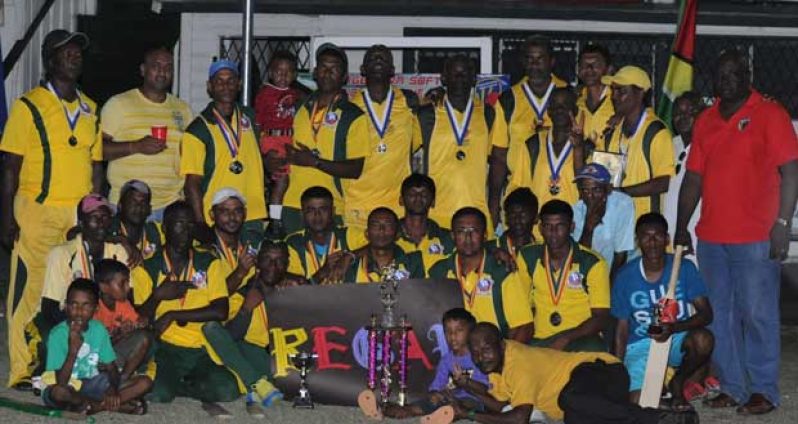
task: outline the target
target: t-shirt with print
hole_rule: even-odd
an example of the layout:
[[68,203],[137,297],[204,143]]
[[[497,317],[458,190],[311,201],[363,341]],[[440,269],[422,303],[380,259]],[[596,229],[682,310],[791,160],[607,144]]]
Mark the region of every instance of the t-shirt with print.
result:
[[[651,323],[654,306],[666,293],[673,262],[673,254],[667,254],[665,267],[659,280],[653,283],[646,280],[642,263],[642,258],[637,258],[626,264],[617,274],[611,294],[611,313],[615,318],[629,320],[629,334],[627,344],[631,344],[637,341],[648,337],[648,328]],[[689,261],[682,261],[675,291],[675,298],[678,304],[678,310],[677,321],[687,320],[694,313],[691,303],[700,297],[706,297],[708,293],[705,285],[695,265]]]
[[[112,347],[110,337],[103,324],[93,319],[89,321],[87,329],[82,333],[83,343],[78,352],[73,366],[71,378],[80,380],[94,377],[99,374],[98,364],[108,364],[116,360],[116,356]],[[55,372],[62,368],[68,355],[69,337],[68,320],[60,323],[51,330],[47,343],[47,349],[46,372]]]

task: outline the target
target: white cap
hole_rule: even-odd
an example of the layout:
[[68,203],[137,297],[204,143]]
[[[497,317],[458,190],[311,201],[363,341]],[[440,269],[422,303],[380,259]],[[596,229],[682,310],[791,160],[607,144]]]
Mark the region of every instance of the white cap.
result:
[[225,187],[218,190],[213,196],[211,203],[211,207],[218,205],[231,198],[236,198],[246,207],[246,201],[243,195],[237,190],[233,188],[229,187]]

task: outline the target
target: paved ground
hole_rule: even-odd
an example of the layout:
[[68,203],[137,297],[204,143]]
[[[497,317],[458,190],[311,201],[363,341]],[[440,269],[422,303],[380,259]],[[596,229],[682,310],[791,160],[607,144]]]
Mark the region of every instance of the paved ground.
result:
[[[782,407],[773,413],[759,418],[740,418],[731,410],[716,411],[697,406],[699,411],[702,423],[798,423],[798,327],[789,326],[783,328],[782,397]],[[299,423],[317,424],[332,423],[336,424],[369,422],[360,415],[357,408],[319,405],[316,410],[293,410],[287,402],[269,409],[266,420],[256,420],[247,416],[242,401],[223,405],[234,414],[236,422]],[[201,410],[198,402],[185,399],[180,399],[169,405],[150,405],[150,413],[144,417],[135,417],[102,413],[96,416],[96,422],[123,423],[164,423],[185,424],[201,422],[214,422]],[[36,423],[52,423],[56,420],[0,408],[0,422],[17,424]],[[5,326],[5,319],[0,326],[0,381],[4,386],[7,379],[7,364]],[[35,402],[39,400],[30,394],[17,392],[3,387],[0,391],[0,396],[13,398],[22,401]],[[409,423],[417,421],[405,420]]]

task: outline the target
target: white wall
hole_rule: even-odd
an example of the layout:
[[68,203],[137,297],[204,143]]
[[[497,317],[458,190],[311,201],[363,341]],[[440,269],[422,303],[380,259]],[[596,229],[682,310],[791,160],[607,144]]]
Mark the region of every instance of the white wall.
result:
[[[640,23],[570,20],[504,19],[401,16],[394,17],[376,16],[268,14],[255,14],[253,25],[254,36],[385,36],[402,36],[406,27],[521,30],[658,34],[674,34],[676,23]],[[208,67],[212,57],[218,56],[220,36],[240,36],[242,32],[241,14],[185,13],[182,17],[179,63],[178,94],[196,110],[201,110],[208,101],[205,87]],[[696,33],[706,35],[732,35],[798,37],[798,27],[786,28],[754,27],[732,27],[699,25]],[[350,72],[356,72],[362,60],[362,51],[349,53]],[[397,52],[394,61],[402,63]]]
[[[62,28],[73,32],[77,27],[77,15],[95,15],[97,0],[58,0],[53,5],[39,27],[11,73],[5,81],[6,93],[8,104],[25,92],[37,85],[43,73],[40,52],[41,44],[45,35],[53,29]],[[16,41],[22,39],[26,31],[41,7],[45,0],[3,0],[5,8],[3,24],[0,28],[3,58],[8,54]]]

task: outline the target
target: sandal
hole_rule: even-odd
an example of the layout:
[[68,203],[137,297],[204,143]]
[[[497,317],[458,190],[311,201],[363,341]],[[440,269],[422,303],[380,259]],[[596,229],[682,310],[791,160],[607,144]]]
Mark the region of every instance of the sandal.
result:
[[142,416],[147,414],[148,410],[148,404],[145,400],[141,399],[136,399],[128,402],[120,407],[119,412],[126,414]]
[[688,402],[706,397],[707,391],[704,386],[698,383],[691,381],[687,381],[683,386],[682,391],[682,395],[685,401]]
[[422,417],[420,421],[423,424],[449,424],[453,421],[455,416],[453,406],[447,405],[439,408],[432,413]]
[[359,394],[357,399],[359,407],[365,416],[374,420],[383,420],[383,415],[378,406],[375,394],[370,390],[366,389],[368,390],[364,390]]
[[738,402],[730,396],[724,393],[722,393],[716,397],[712,399],[708,399],[704,400],[703,404],[708,407],[713,409],[718,408],[726,408],[738,406]]
[[767,399],[763,394],[758,393],[754,393],[745,404],[736,409],[736,413],[742,415],[759,415],[766,414],[772,411],[776,408],[774,404]]

